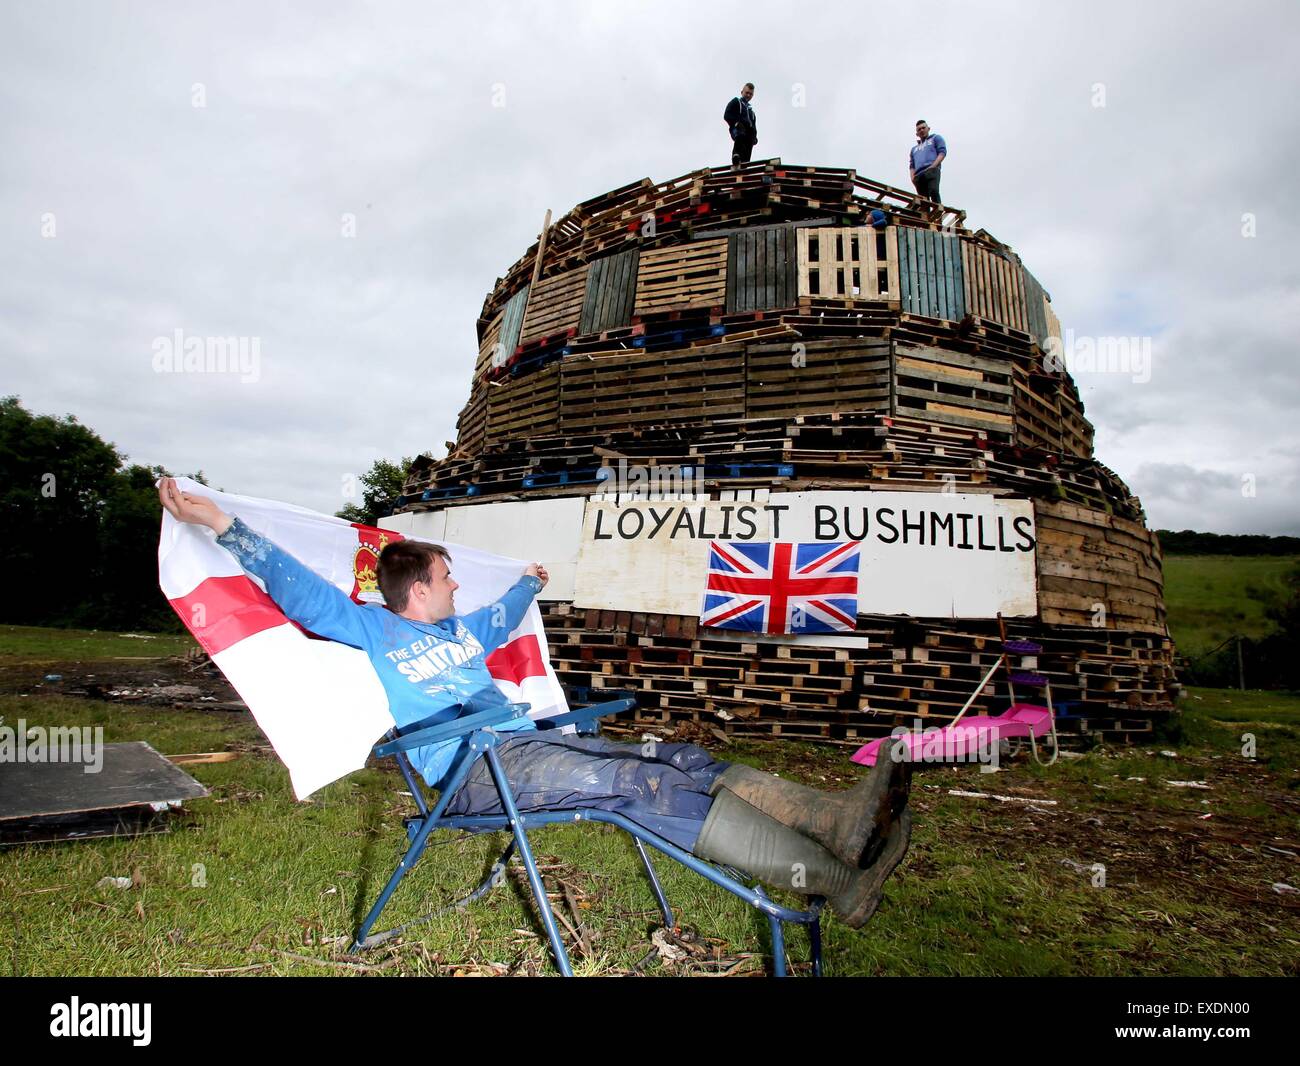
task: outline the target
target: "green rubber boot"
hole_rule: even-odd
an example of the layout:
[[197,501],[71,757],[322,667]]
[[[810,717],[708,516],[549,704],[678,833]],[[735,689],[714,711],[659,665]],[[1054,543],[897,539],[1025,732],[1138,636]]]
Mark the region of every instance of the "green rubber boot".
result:
[[911,763],[889,761],[883,755],[860,783],[850,790],[832,793],[816,790],[740,764],[730,765],[715,781],[710,792],[729,791],[776,820],[823,845],[847,865],[864,870],[877,858],[889,827],[906,807],[910,790]]
[[804,894],[826,897],[835,913],[851,927],[859,928],[870,918],[881,900],[884,882],[906,853],[910,832],[910,811],[906,811],[890,825],[877,860],[865,871],[849,867],[820,844],[767,815],[725,788],[715,798],[694,848],[695,856],[736,868],[772,886]]

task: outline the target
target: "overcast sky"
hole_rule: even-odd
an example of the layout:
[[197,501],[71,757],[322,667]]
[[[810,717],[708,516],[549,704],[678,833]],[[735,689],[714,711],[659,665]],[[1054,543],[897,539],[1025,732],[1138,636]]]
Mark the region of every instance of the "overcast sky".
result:
[[[331,511],[343,505],[343,481],[378,458],[446,451],[476,356],[475,321],[485,293],[536,237],[544,214],[645,176],[662,180],[730,157],[721,109],[746,79],[757,83],[758,156],[844,168],[901,186],[918,116],[949,141],[943,199],[1020,252],[1077,338],[1149,338],[1151,373],[1076,373],[1101,458],[1142,495],[1152,527],[1300,534],[1297,218],[1300,5],[1294,3],[848,4],[622,2],[294,4],[7,3],[0,18],[0,389],[38,414],[74,414],[136,461],[209,474],[214,486]],[[156,371],[178,329],[183,337],[240,336],[258,341],[258,378]]]

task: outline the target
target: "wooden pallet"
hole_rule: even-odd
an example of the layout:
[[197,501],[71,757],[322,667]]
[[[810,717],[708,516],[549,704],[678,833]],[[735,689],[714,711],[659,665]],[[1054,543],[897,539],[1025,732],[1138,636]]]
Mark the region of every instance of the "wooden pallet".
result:
[[897,231],[900,284],[900,304],[904,313],[941,322],[958,323],[965,315],[964,287],[960,240],[957,236],[920,228],[899,227]]
[[797,348],[789,343],[752,343],[747,348],[745,411],[746,417],[760,417],[773,414],[794,415],[840,410],[853,411],[873,410],[888,411],[890,406],[890,344],[885,341],[864,341],[856,339],[823,339],[800,342]]
[[560,417],[560,366],[554,364],[507,387],[489,389],[487,396],[487,426],[484,439],[489,441],[528,436],[534,433],[551,431]]
[[568,360],[562,366],[560,414],[555,425],[563,431],[624,427],[638,424],[744,415],[744,345],[726,344],[708,348],[658,352],[641,351]]
[[540,337],[578,330],[587,289],[588,267],[583,265],[554,276],[540,279],[530,297],[520,331],[519,344],[525,344]]
[[1031,273],[1022,267],[1022,281],[1024,288],[1024,298],[1026,313],[1026,330],[1040,348],[1046,347],[1048,332],[1046,310],[1049,300],[1047,294]]
[[[648,247],[661,240],[688,239],[695,233],[720,232],[761,222],[799,221],[825,216],[840,224],[859,225],[871,208],[884,207],[895,220],[911,226],[931,225],[930,208],[921,206],[914,194],[863,178],[850,169],[789,166],[777,160],[761,160],[734,172],[729,168],[708,168],[659,183],[643,179],[578,205],[549,228],[541,258],[541,277],[549,277],[629,247]],[[480,318],[481,329],[531,277],[540,247],[534,243],[497,283],[485,301]],[[657,229],[654,237],[643,236],[643,219],[653,214]],[[945,207],[944,216],[960,225],[965,212]]]
[[474,372],[474,380],[477,380],[497,365],[503,364],[509,354],[498,348],[504,311],[500,311],[493,318],[481,335],[479,350]]
[[[830,742],[860,742],[918,718],[939,723],[950,720],[978,687],[998,651],[996,626],[986,621],[964,624],[922,619],[859,618],[859,630],[870,634],[870,650],[814,649],[750,642],[737,635],[725,641],[688,619],[611,612],[581,611],[555,604],[547,605],[545,619],[557,671],[563,681],[603,690],[636,693],[641,709],[638,719],[666,724],[684,721],[705,722],[733,736],[798,736]],[[1011,636],[1038,640],[1044,648],[1034,667],[1050,677],[1056,701],[1071,717],[1062,720],[1063,732],[1103,734],[1111,739],[1130,740],[1148,737],[1154,721],[1171,713],[1167,690],[1172,678],[1167,639],[1136,633],[1044,626],[1038,622],[1016,620]],[[998,713],[1006,705],[1005,683],[1000,677],[976,696],[974,712]]]
[[[513,355],[519,342],[522,325],[527,306],[530,289],[530,285],[525,285],[517,291],[503,307],[498,343],[499,349],[505,359]],[[504,361],[500,359],[494,362]]]
[[897,226],[887,226],[879,229],[867,226],[830,228],[803,228],[798,230],[798,293],[800,297],[839,301],[888,301],[895,304],[900,300]]
[[943,423],[1009,434],[1015,430],[1014,389],[1008,367],[1004,362],[927,346],[896,345],[894,351],[894,413],[905,413]]
[[639,264],[633,314],[639,316],[655,312],[696,308],[722,307],[726,298],[728,241],[724,240],[705,240],[682,246],[676,245],[642,252]]
[[579,334],[585,336],[600,335],[630,326],[631,322],[639,260],[639,249],[633,248],[622,252],[602,257],[591,264],[579,325]]
[[777,308],[794,307],[797,303],[797,273],[796,230],[788,225],[747,228],[728,237],[726,311],[731,314]]
[[[784,412],[787,417],[708,418],[697,411],[675,415],[660,401],[624,425],[616,415],[592,434],[588,412],[581,410],[564,436],[554,437],[555,425],[525,437],[494,439],[478,455],[483,473],[493,484],[479,486],[482,492],[514,491],[523,477],[540,469],[591,468],[622,456],[660,465],[690,464],[712,456],[718,462],[795,464],[791,487],[862,487],[869,483],[892,488],[934,489],[938,482],[954,481],[971,489],[1017,493],[1045,500],[1070,502],[1139,523],[1144,520],[1140,505],[1115,473],[1096,461],[999,441],[997,434],[986,429],[942,425],[926,412],[916,419],[875,410],[826,411],[820,399],[812,401],[820,410],[803,414]],[[449,459],[420,468],[424,484],[442,488],[444,473],[459,485],[462,469]],[[787,350],[775,345],[775,352],[744,353],[747,376],[770,358],[774,374],[789,366]],[[837,359],[841,370],[863,341],[840,341],[844,351],[813,352],[814,363]],[[762,409],[762,393],[746,378],[746,399]],[[641,368],[652,367],[656,353],[628,353],[646,361]],[[880,400],[864,397],[857,407]],[[533,407],[531,395],[521,406]]]
[[1005,257],[993,248],[971,238],[961,242],[966,312],[970,315],[1028,333],[1022,272],[1019,263]]

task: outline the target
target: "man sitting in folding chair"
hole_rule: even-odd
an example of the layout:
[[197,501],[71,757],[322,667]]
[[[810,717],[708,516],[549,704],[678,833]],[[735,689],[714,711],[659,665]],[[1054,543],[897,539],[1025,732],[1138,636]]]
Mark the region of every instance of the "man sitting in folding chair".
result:
[[[910,764],[881,759],[858,787],[843,793],[823,793],[741,765],[717,762],[701,748],[687,744],[659,744],[649,756],[642,747],[539,729],[525,716],[494,727],[513,734],[495,747],[521,812],[596,809],[616,812],[702,859],[736,868],[772,885],[823,898],[850,927],[861,927],[877,908],[885,880],[904,857],[910,838]],[[507,705],[485,665],[486,656],[505,641],[549,578],[544,567],[534,563],[496,603],[456,616],[448,550],[436,544],[408,539],[386,545],[378,560],[377,579],[387,606],[354,603],[345,593],[205,497],[181,491],[171,478],[159,485],[161,503],[177,520],[208,526],[245,571],[261,579],[278,608],[309,632],[366,651],[384,686],[398,727],[454,719],[471,700],[478,709]],[[480,756],[445,810],[445,816],[501,815],[503,809],[485,757]],[[442,786],[466,745],[464,737],[408,751],[411,762],[433,789]]]

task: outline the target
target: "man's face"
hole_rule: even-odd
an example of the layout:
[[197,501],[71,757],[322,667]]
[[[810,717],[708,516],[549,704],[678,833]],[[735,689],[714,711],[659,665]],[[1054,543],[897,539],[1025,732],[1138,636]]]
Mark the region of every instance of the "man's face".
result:
[[747,86],[741,90],[741,97],[746,101],[751,100],[754,94],[754,90]]
[[441,621],[455,614],[454,593],[459,587],[458,583],[451,579],[449,568],[445,560],[439,556],[435,556],[431,564],[429,574],[425,581],[416,583],[423,593],[420,600],[426,620],[432,622]]
[[916,135],[919,142],[924,140],[929,134],[929,128],[927,124],[923,123],[918,123],[916,126]]

